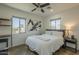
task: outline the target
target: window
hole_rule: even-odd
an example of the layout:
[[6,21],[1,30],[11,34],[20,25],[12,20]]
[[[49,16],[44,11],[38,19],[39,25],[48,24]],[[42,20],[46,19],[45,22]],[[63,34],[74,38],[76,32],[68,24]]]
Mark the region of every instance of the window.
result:
[[51,27],[54,29],[60,29],[60,24],[61,20],[60,19],[62,18],[57,18],[59,19],[51,20]]
[[22,19],[20,21],[20,32],[25,32],[25,21],[26,20]]
[[13,17],[12,20],[12,33],[14,34],[21,33],[25,32],[26,28],[25,27],[26,22],[25,19],[17,17]]
[[15,33],[19,33],[19,19],[17,18],[12,18],[12,32]]

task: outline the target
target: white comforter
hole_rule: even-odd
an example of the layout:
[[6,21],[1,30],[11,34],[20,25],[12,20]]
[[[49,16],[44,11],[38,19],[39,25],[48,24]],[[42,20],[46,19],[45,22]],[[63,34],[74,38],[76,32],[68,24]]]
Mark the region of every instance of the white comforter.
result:
[[64,44],[63,39],[62,37],[51,35],[43,34],[45,35],[39,35],[31,36],[26,39],[26,43],[30,48],[32,51],[36,51],[38,54],[43,55],[50,55],[51,54],[60,48],[60,46],[62,46]]

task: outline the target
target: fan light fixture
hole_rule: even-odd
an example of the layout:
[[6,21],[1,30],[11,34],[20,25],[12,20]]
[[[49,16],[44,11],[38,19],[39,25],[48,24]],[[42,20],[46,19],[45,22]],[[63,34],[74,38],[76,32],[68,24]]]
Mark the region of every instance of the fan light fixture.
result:
[[51,12],[53,12],[53,9],[50,9]]
[[52,12],[53,12],[53,9],[51,7],[47,7],[48,10]]

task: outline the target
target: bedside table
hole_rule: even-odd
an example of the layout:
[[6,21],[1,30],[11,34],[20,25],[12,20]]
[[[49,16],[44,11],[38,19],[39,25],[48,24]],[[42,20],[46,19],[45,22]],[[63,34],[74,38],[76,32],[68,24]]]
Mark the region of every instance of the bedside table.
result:
[[64,45],[65,49],[67,46],[67,42],[70,43],[75,44],[75,52],[77,52],[77,39],[75,37],[74,39],[70,38],[64,38]]

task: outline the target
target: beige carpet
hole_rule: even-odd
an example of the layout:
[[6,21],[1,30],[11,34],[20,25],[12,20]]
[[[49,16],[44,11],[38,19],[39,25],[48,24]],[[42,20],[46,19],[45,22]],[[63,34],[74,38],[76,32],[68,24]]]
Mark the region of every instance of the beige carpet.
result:
[[[12,55],[37,55],[37,54],[29,50],[27,46],[26,45],[23,45],[15,47],[9,49],[8,51],[9,53],[7,54]],[[73,49],[69,48],[64,49],[66,48],[61,48],[56,52],[55,51],[54,55],[79,55],[79,50],[76,54]]]

